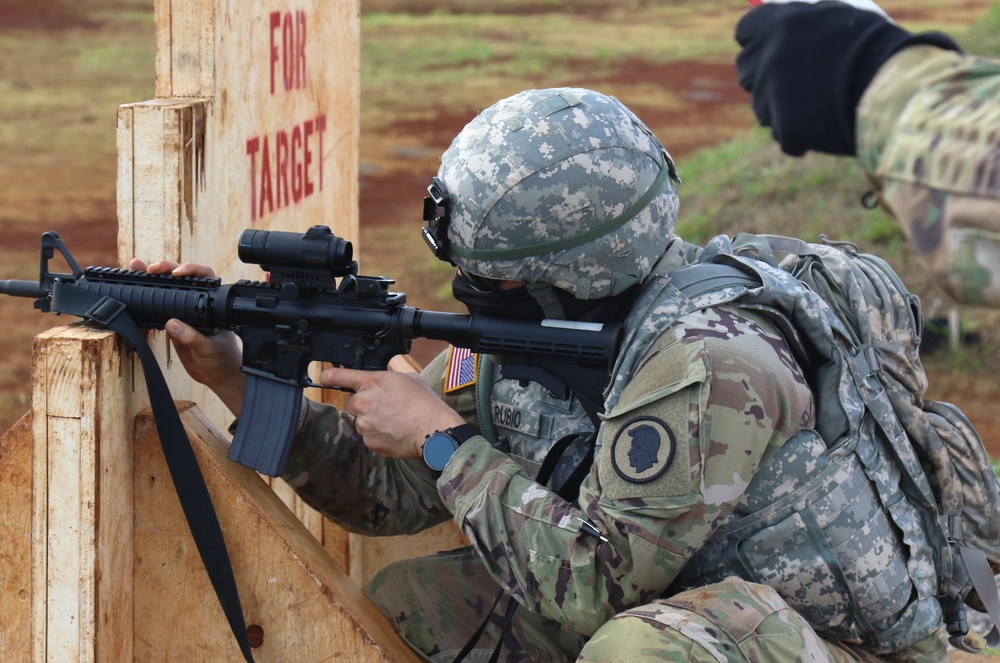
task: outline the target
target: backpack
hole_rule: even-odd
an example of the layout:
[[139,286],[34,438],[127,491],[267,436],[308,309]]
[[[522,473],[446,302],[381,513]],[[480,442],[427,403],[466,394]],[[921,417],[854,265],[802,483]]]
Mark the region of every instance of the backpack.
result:
[[[693,264],[671,273],[672,282],[682,295],[705,305],[729,304],[766,313],[790,344],[815,393],[816,427],[796,433],[755,476],[735,512],[682,571],[678,586],[698,586],[732,574],[774,587],[825,639],[857,642],[876,653],[896,652],[918,642],[945,623],[952,645],[971,652],[1000,643],[1000,601],[990,562],[1000,567],[1000,485],[982,442],[969,421],[955,405],[923,399],[927,381],[918,353],[922,327],[921,304],[884,260],[860,252],[856,245],[821,238],[821,244],[771,235],[741,235],[711,239]],[[969,632],[964,603],[989,614],[994,626],[986,640]]]

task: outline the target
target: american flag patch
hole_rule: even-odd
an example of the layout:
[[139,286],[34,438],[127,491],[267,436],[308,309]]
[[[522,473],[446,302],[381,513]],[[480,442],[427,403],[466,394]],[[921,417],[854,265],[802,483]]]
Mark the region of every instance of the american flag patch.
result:
[[476,384],[477,366],[476,355],[469,349],[452,346],[450,352],[443,393],[448,393]]

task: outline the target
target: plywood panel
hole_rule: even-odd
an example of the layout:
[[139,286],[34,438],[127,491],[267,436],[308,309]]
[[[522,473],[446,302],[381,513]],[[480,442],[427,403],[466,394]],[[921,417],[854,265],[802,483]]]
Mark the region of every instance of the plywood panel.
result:
[[[222,525],[248,624],[258,628],[264,643],[253,652],[257,662],[295,660],[304,662],[337,659],[368,661],[417,660],[359,588],[330,558],[319,544],[255,473],[226,459],[227,443],[196,408],[186,407],[182,413]],[[137,418],[135,441],[136,546],[135,551],[136,633],[136,660],[239,660],[239,653],[199,559],[166,469],[150,415]]]
[[31,416],[30,411],[0,438],[0,598],[0,663],[25,663],[31,660],[31,588],[30,565],[31,509],[32,492],[31,473],[32,457]]
[[[239,262],[236,247],[241,231],[250,228],[304,232],[310,225],[325,224],[346,239],[357,240],[359,66],[359,0],[311,0],[293,3],[276,1],[264,5],[226,0],[157,0],[154,7],[157,39],[157,98],[120,107],[118,118],[118,178],[119,262],[124,265],[133,257],[197,262],[210,265],[226,281],[263,276],[260,267]],[[196,401],[215,424],[224,430],[232,418],[216,398],[187,379],[161,333],[151,340],[175,397]]]
[[[357,240],[357,143],[359,128],[359,0],[310,0],[294,3],[274,2],[264,5],[222,0],[158,0],[155,5],[157,33],[157,99],[128,106],[134,114],[147,107],[153,112],[168,113],[166,107],[197,101],[203,113],[188,124],[175,120],[164,121],[162,133],[119,121],[119,130],[132,134],[129,141],[120,133],[119,186],[127,190],[119,199],[129,209],[119,210],[120,233],[132,234],[147,224],[156,233],[161,220],[184,216],[175,207],[188,206],[191,226],[180,229],[183,259],[211,263],[223,277],[242,273],[234,252],[239,232],[247,227],[301,231],[317,223],[331,226],[338,235]],[[172,200],[174,191],[154,186],[151,195],[159,196],[161,205],[149,205],[150,217],[143,213],[147,203],[131,175],[140,176],[146,162],[137,156],[162,150],[161,180],[168,186],[179,182],[181,200]],[[192,133],[175,132],[171,127],[192,126]]]
[[[225,282],[262,276],[258,266],[240,264],[235,249],[240,233],[247,228],[303,232],[313,224],[329,225],[337,235],[357,242],[358,156],[360,73],[360,0],[305,0],[298,2],[245,3],[234,0],[155,0],[157,98],[120,107],[118,121],[119,169],[118,178],[119,260],[123,265],[133,257],[197,262],[212,265]],[[339,562],[352,569],[352,576],[359,581],[387,563],[408,555],[400,551],[429,551],[452,547],[463,539],[452,526],[407,542],[388,545],[351,537],[298,500],[288,488],[275,481],[275,490]],[[215,396],[187,378],[162,333],[149,335],[175,398],[195,401],[217,428],[226,429],[232,418]]]

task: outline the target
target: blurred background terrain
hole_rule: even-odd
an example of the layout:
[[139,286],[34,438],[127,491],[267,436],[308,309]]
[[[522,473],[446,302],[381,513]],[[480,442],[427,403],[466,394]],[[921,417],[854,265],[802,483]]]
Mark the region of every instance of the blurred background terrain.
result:
[[[812,156],[797,160],[782,156],[765,131],[756,127],[745,94],[735,82],[733,28],[747,6],[740,0],[623,0],[613,3],[595,0],[361,0],[362,35],[359,258],[362,273],[390,276],[412,305],[434,310],[458,310],[449,293],[451,271],[432,257],[419,238],[421,202],[441,152],[476,112],[501,98],[530,87],[585,86],[615,95],[646,121],[675,157],[682,178],[680,235],[700,243],[719,233],[770,232],[816,240],[821,233],[853,241],[888,260],[921,298],[928,318],[940,321],[953,304],[930,284],[895,222],[880,211],[865,210],[858,202],[867,185],[851,160]],[[82,264],[116,265],[115,126],[117,105],[151,99],[154,88],[154,33],[152,0],[0,0],[0,278],[37,278],[40,233],[56,229]],[[944,346],[924,354],[933,398],[955,402],[969,414],[996,458],[1000,455],[1000,357],[997,313],[960,307],[963,343],[956,353]],[[978,0],[886,0],[880,4],[906,28],[947,30],[970,52],[1000,55],[1000,3]],[[5,337],[0,354],[0,430],[5,430],[28,409],[32,335],[63,320],[34,312],[26,299],[0,298],[0,323]],[[439,347],[421,343],[413,355],[424,364]]]

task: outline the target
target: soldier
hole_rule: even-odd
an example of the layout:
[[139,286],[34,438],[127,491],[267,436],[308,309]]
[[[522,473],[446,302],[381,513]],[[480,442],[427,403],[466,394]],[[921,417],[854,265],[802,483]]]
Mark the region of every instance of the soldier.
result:
[[799,156],[809,150],[857,157],[883,208],[899,220],[938,285],[959,302],[1000,306],[1000,85],[1000,62],[963,55],[953,40],[939,33],[910,34],[881,14],[833,1],[815,3],[768,4],[749,11],[737,26],[736,38],[742,47],[737,63],[740,84],[752,94],[752,106],[762,125],[769,126],[784,152]]
[[[697,251],[673,234],[678,208],[675,166],[658,138],[618,100],[589,90],[562,88],[521,92],[478,114],[443,154],[424,232],[437,256],[456,265],[453,292],[474,314],[623,324],[623,340],[602,403],[587,403],[582,385],[529,381],[523,367],[483,357],[473,372],[457,352],[444,352],[419,375],[334,369],[323,371],[322,382],[354,390],[341,409],[309,402],[283,475],[301,497],[350,530],[377,535],[411,534],[453,517],[472,542],[468,548],[398,563],[376,574],[364,589],[412,648],[430,661],[452,661],[466,650],[475,661],[499,650],[508,661],[735,660],[858,661],[847,646],[826,641],[772,588],[732,577],[690,590],[673,585],[682,570],[742,502],[752,479],[789,438],[815,423],[814,396],[786,341],[767,315],[732,305],[697,305],[677,290],[670,276]],[[239,353],[228,336],[209,338],[176,321],[166,324],[189,373],[215,390],[238,416],[242,398]],[[911,652],[927,648],[933,661],[944,655],[934,624],[910,637]],[[156,263],[149,271],[207,275],[205,267]],[[807,561],[803,579],[818,573]]]

